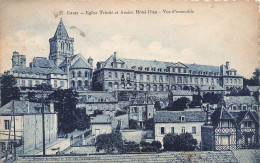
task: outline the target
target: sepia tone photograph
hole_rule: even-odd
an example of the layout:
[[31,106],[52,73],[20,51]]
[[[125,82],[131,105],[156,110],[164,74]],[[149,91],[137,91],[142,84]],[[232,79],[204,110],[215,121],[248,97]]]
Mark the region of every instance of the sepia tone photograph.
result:
[[0,0],[0,162],[152,162],[175,162],[182,163],[213,162],[256,163],[260,162],[259,127],[260,84],[259,77],[259,2],[254,0],[220,1],[150,0],[26,0]]

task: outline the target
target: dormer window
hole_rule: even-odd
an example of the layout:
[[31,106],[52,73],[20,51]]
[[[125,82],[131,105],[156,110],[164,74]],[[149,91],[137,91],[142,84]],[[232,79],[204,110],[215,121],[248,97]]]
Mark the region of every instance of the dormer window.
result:
[[185,116],[181,116],[180,118],[181,122],[185,122],[186,121],[186,117]]
[[247,110],[247,106],[246,105],[242,105],[242,110]]

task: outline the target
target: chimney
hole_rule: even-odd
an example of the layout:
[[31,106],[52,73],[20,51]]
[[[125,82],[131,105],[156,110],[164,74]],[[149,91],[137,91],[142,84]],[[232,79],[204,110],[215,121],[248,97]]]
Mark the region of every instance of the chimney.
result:
[[50,104],[50,112],[53,113],[54,113],[54,103],[52,101]]
[[117,52],[114,52],[114,54],[113,59],[116,60],[117,56]]
[[90,56],[88,59],[88,63],[92,66],[93,66],[93,60]]
[[30,105],[28,100],[26,100],[25,102],[26,104],[27,112],[29,115],[30,111]]
[[226,64],[226,68],[228,71],[229,67],[229,61],[227,61]]

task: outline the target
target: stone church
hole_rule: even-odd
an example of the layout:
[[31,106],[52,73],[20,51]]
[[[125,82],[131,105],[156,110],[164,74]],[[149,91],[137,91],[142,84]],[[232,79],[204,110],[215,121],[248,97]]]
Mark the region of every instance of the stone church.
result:
[[4,73],[6,74],[14,76],[17,82],[17,86],[23,89],[33,89],[37,85],[42,83],[46,83],[52,85],[52,88],[60,88],[62,89],[73,88],[77,90],[90,90],[92,80],[93,64],[93,60],[90,56],[87,60],[80,54],[74,54],[74,38],[69,37],[69,36],[61,18],[55,33],[53,37],[49,39],[50,47],[50,51],[48,59],[44,57],[35,57],[28,67],[26,67],[26,56],[18,53],[17,51],[13,52],[12,61],[12,69]]

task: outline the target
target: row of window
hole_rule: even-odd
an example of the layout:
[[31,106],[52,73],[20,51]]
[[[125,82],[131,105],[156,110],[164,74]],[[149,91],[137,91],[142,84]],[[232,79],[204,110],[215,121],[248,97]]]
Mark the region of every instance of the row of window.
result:
[[237,85],[235,84],[240,84],[241,80],[240,82],[240,79],[226,79],[226,84],[230,83],[231,84],[235,83],[233,84]]
[[[84,73],[84,77],[88,77],[91,78],[91,72],[85,71]],[[82,74],[82,72],[80,71],[77,72],[77,77],[83,77]],[[76,75],[75,71],[72,71],[72,77],[75,78],[76,76]]]
[[[248,108],[248,106],[246,105],[241,105],[241,110],[247,110]],[[251,109],[257,111],[258,111],[258,105],[253,105]],[[238,110],[238,109],[237,105],[232,105],[231,109],[232,107],[232,110]]]
[[[81,80],[78,80],[77,83],[77,87],[79,87],[83,86],[83,84]],[[71,83],[72,87],[76,87],[76,82],[75,81],[71,81]],[[89,86],[89,81],[87,80],[84,81],[85,86]]]
[[[160,127],[160,134],[162,135],[166,134],[165,127]],[[192,126],[192,134],[196,134],[196,127],[194,126]],[[186,128],[185,127],[181,127],[181,133],[186,133]],[[175,133],[175,130],[174,129],[176,128],[172,127],[171,128],[171,133]]]
[[22,72],[21,73],[16,71],[14,72],[13,73],[14,76],[23,77],[31,77],[29,76],[36,77],[41,77],[46,78],[47,75],[44,73],[36,73],[28,72],[30,73]]
[[[141,66],[137,68],[139,69],[137,70],[142,71],[149,71],[151,70],[153,72],[170,72],[171,69],[171,72],[183,73],[187,73],[188,72],[186,68],[175,68],[177,67],[163,69],[161,68],[156,69],[155,67],[145,67],[144,70],[142,66]],[[195,71],[189,70],[190,75],[191,74],[204,75],[214,75],[216,76],[220,74],[217,72],[212,72],[204,71],[206,72],[200,71]],[[132,69],[135,69],[136,67],[137,66],[133,66]]]
[[[215,84],[215,83],[219,84],[219,79],[201,78],[184,77],[177,77],[177,83],[191,83],[195,82],[195,84],[199,84],[198,83],[200,79],[200,84],[209,84],[210,79],[211,80],[211,84]],[[159,76],[159,82],[164,82],[164,79],[166,83],[167,82],[169,81],[169,76],[165,76],[165,79],[163,76]],[[139,77],[139,81],[141,82],[144,81],[144,75],[140,75]],[[152,76],[152,81],[155,82],[157,82],[157,76],[155,75]],[[151,80],[151,76],[150,75],[146,75],[146,81],[150,82],[149,81]],[[124,80],[125,80],[125,74],[123,73],[121,73],[121,79]],[[108,72],[108,77],[110,78],[114,77],[112,75],[112,72]],[[130,78],[130,73],[127,73],[126,75],[126,79],[129,80]],[[118,78],[118,74],[119,73],[115,72],[115,78]],[[174,77],[173,75],[173,80],[176,81],[175,75]],[[134,75],[134,80],[136,80],[136,75]],[[240,79],[239,82],[240,84]]]
[[[38,80],[35,80],[35,84],[33,86],[33,80],[28,80],[28,84],[26,85],[26,80],[21,80],[21,86],[26,87],[26,86],[30,87],[32,87],[40,84],[42,83]],[[58,81],[56,80],[54,80],[54,86],[55,88],[58,87]],[[60,86],[63,87],[64,87],[64,81],[61,80],[60,82]],[[50,84],[52,83],[47,83]]]
[[71,51],[69,50],[71,50],[71,46],[73,46],[69,43],[67,43],[61,42],[61,49],[62,51],[67,50]]
[[196,88],[192,86],[185,86],[183,87],[179,85],[180,86],[171,85],[171,87],[168,85],[166,85],[160,84],[158,87],[155,83],[154,85],[146,84],[148,85],[140,84],[138,89],[137,84],[134,84],[133,87],[130,83],[126,83],[126,85],[123,81],[120,85],[118,82],[115,82],[114,84],[111,82],[109,82],[108,85],[109,89],[131,89],[138,90],[136,89],[143,91],[168,91],[169,89],[174,90],[188,90],[193,91],[197,89],[197,86]]

